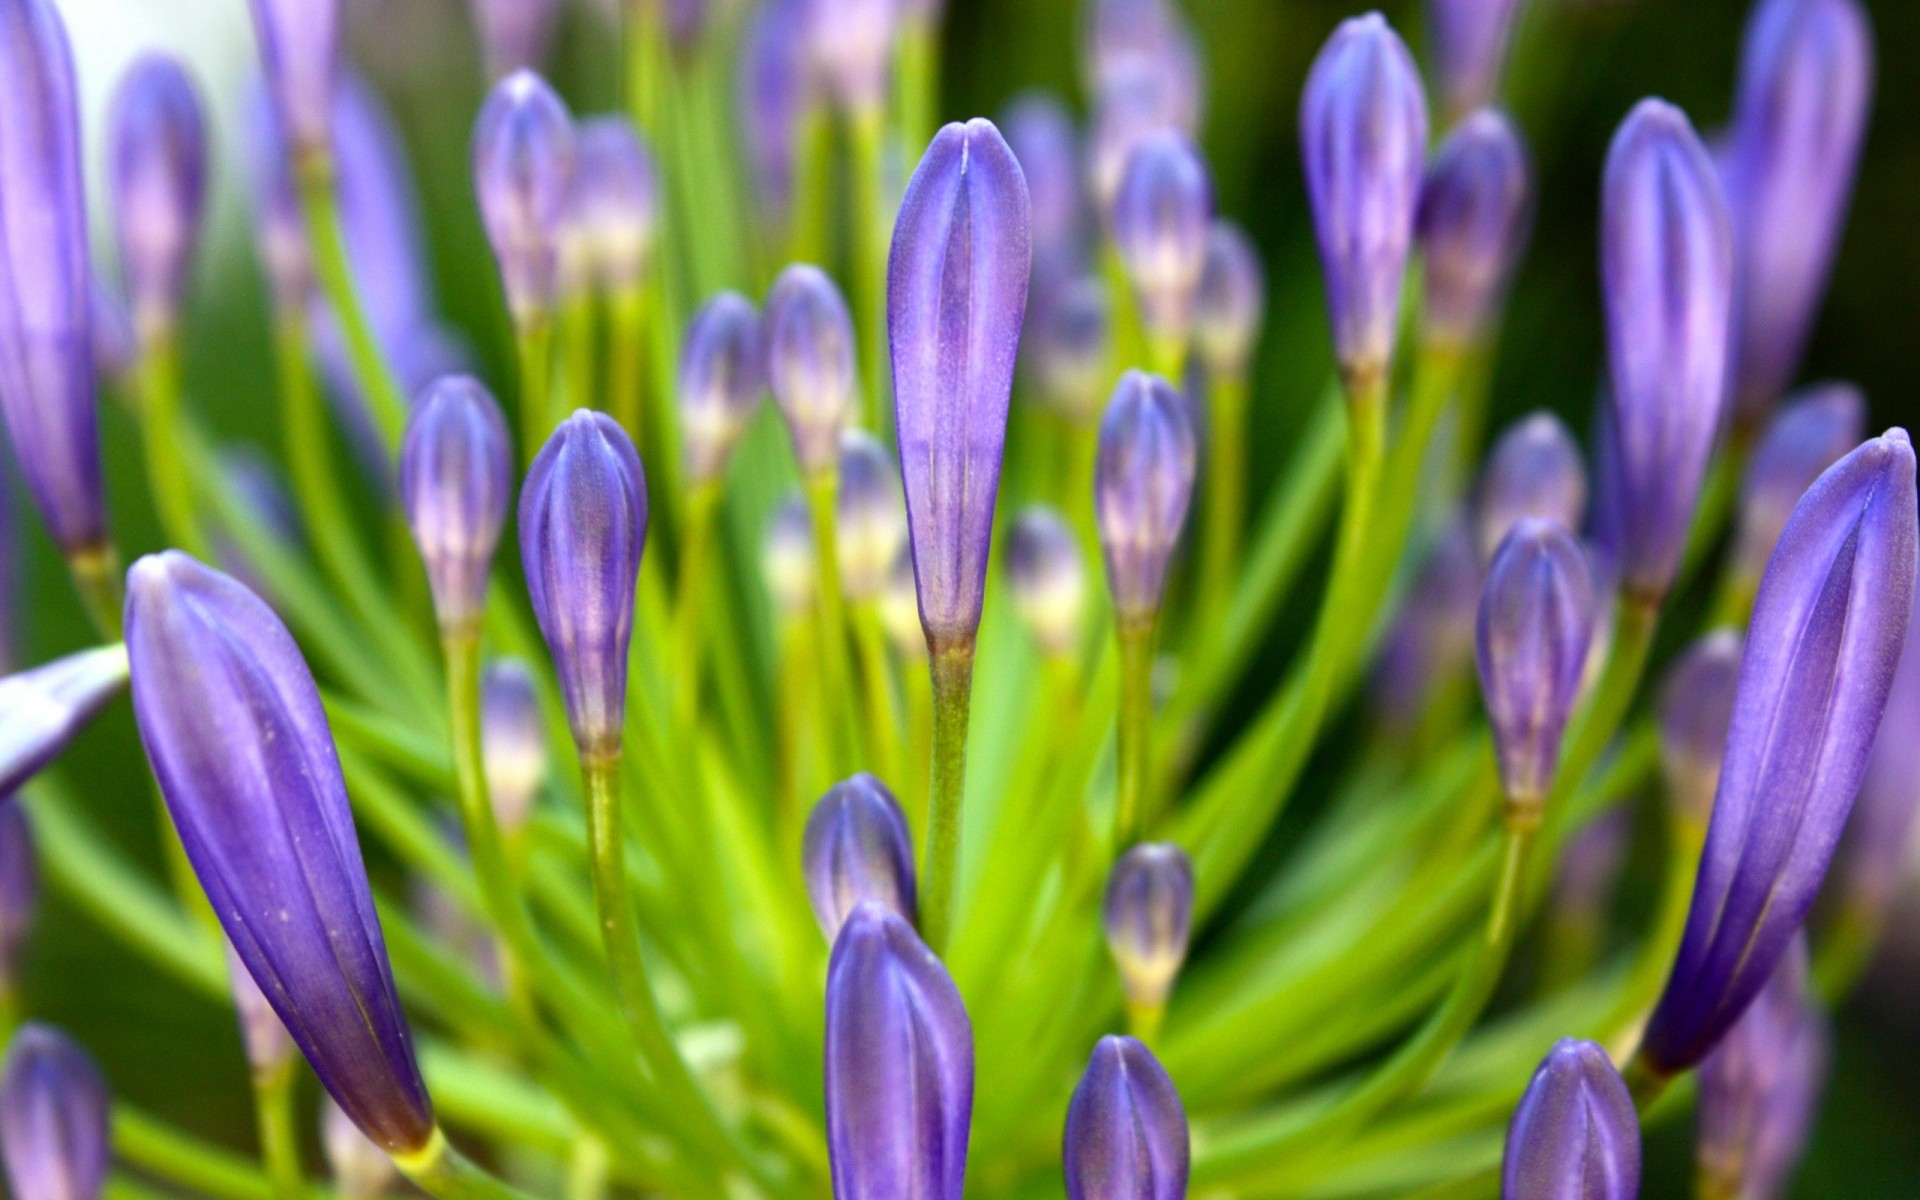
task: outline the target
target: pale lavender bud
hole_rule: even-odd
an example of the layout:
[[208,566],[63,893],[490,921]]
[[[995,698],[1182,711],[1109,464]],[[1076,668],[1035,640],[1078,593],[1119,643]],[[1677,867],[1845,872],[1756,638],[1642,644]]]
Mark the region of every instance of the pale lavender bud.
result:
[[1170,561],[1186,519],[1196,468],[1196,442],[1183,397],[1164,379],[1131,370],[1122,377],[1102,421],[1095,481],[1095,507],[1110,589],[1121,621],[1149,619],[1160,605]]
[[599,286],[615,295],[637,288],[648,272],[653,256],[659,218],[659,178],[653,156],[629,119],[622,116],[603,116],[581,121],[577,133],[577,162],[570,220]]
[[1043,299],[1036,298],[1026,342],[1028,359],[1036,385],[1048,404],[1063,416],[1079,424],[1090,423],[1099,415],[1112,370],[1113,338],[1111,306],[1103,280],[1089,277],[1055,289]]
[[839,484],[836,498],[838,561],[843,590],[849,599],[858,602],[876,598],[885,586],[887,575],[906,545],[907,535],[903,493],[894,453],[874,436],[858,429],[842,432],[839,459]]
[[1732,716],[1743,645],[1739,631],[1721,628],[1698,640],[1674,662],[1661,686],[1656,703],[1662,769],[1670,799],[1685,819],[1704,827],[1711,815]]
[[254,25],[261,52],[264,76],[290,149],[297,158],[329,152],[335,87],[340,74],[342,25],[340,0],[252,0]]
[[1193,308],[1194,347],[1199,361],[1213,380],[1245,378],[1265,314],[1265,279],[1258,252],[1244,230],[1227,219],[1215,220],[1208,238],[1206,256]]
[[1810,1132],[1824,1081],[1830,1043],[1825,1018],[1808,989],[1805,938],[1800,936],[1745,1013],[1700,1066],[1696,1157],[1703,1194],[1765,1200],[1781,1196]]
[[1179,118],[1176,125],[1190,133],[1198,122],[1203,89],[1202,70],[1194,35],[1183,15],[1167,0],[1097,0],[1085,7],[1083,66],[1090,94],[1102,96],[1134,79],[1145,79],[1166,95],[1169,111]]
[[1430,0],[1427,7],[1438,89],[1448,114],[1456,119],[1495,100],[1521,0]]
[[1194,145],[1179,134],[1167,133],[1150,138],[1135,149],[1122,176],[1110,216],[1113,241],[1137,296],[1142,324],[1150,336],[1183,347],[1191,333],[1195,299],[1205,265],[1215,203],[1208,169]]
[[1189,1132],[1185,1112],[1171,1078],[1145,1044],[1131,1037],[1110,1035],[1100,1038],[1071,1100],[1066,1120],[1063,1147],[1063,1166],[1069,1200],[1186,1200],[1190,1160]]
[[547,58],[557,21],[563,7],[561,0],[471,0],[473,21],[484,55],[489,79],[499,79],[519,69],[539,69]]
[[398,1181],[398,1171],[390,1156],[366,1137],[340,1107],[329,1096],[321,1099],[321,1142],[335,1186],[343,1200],[375,1200],[386,1195]]
[[22,955],[38,905],[38,874],[32,830],[24,805],[16,798],[10,797],[0,801],[0,997],[13,993],[18,985]]
[[807,823],[803,841],[803,863],[810,900],[823,933],[831,944],[855,907],[863,901],[876,902],[908,923],[917,924],[916,886],[911,837],[904,813],[884,783],[864,771],[831,787],[815,806]]
[[1075,655],[1080,647],[1086,603],[1086,572],[1078,538],[1060,512],[1042,505],[1023,509],[1009,528],[1005,565],[1017,612],[1042,652],[1050,656]]
[[1641,1144],[1639,1124],[1632,1096],[1603,1048],[1589,1041],[1562,1039],[1540,1064],[1520,1101],[1508,1129],[1502,1173],[1502,1200],[1634,1200],[1640,1194]]
[[817,267],[796,264],[783,270],[765,301],[764,332],[768,383],[787,426],[802,473],[809,476],[833,468],[841,434],[852,418],[859,395],[852,321],[842,294],[832,280]]
[[810,514],[804,497],[796,493],[789,495],[775,508],[767,528],[762,555],[763,572],[777,612],[786,620],[800,619],[810,610],[814,601],[817,573]]
[[1115,863],[1108,878],[1103,903],[1103,925],[1107,942],[1130,1003],[1147,1009],[1164,1005],[1184,964],[1192,932],[1194,881],[1192,864],[1185,852],[1173,843],[1143,843],[1128,850]]
[[250,1068],[256,1076],[270,1076],[286,1069],[293,1060],[296,1048],[291,1036],[232,945],[222,940],[226,950],[227,972],[243,1047]]
[[483,767],[492,806],[500,828],[510,836],[523,829],[549,776],[549,747],[533,675],[527,664],[517,659],[499,659],[488,664],[481,677],[481,720]]
[[576,151],[573,122],[563,102],[540,75],[521,69],[494,86],[476,121],[472,144],[473,187],[499,270],[507,302],[517,322],[535,319],[550,309],[556,297],[562,228],[573,185]]
[[485,604],[489,573],[513,491],[512,446],[504,417],[484,386],[470,376],[447,376],[433,383],[416,402],[401,445],[400,494],[431,588],[436,616],[444,633],[453,634],[475,630]]
[[1531,170],[1526,150],[1509,117],[1488,108],[1474,113],[1444,138],[1426,174],[1416,231],[1422,258],[1425,334],[1446,347],[1472,346],[1485,336],[1526,238],[1531,198]]
[[1510,529],[1523,517],[1548,519],[1569,530],[1581,529],[1586,514],[1588,489],[1584,460],[1570,430],[1552,413],[1537,412],[1514,423],[1497,438],[1483,469],[1476,497],[1476,532],[1483,559],[1490,560]]
[[805,13],[805,34],[813,68],[840,109],[860,119],[877,116],[886,100],[894,66],[899,22],[899,0],[802,0]]
[[1744,578],[1757,581],[1792,510],[1814,481],[1862,440],[1866,416],[1866,400],[1857,388],[1850,384],[1836,383],[1812,386],[1797,395],[1772,418],[1750,458],[1742,481],[1738,527],[1730,568]]
[[58,1028],[30,1021],[13,1036],[0,1081],[0,1153],[14,1200],[98,1200],[102,1193],[111,1160],[110,1095],[106,1082],[93,1058]]
[[9,796],[56,757],[82,728],[127,684],[129,671],[125,647],[117,644],[74,653],[43,666],[0,679],[0,797]]
[[698,487],[720,480],[734,447],[758,407],[765,387],[762,321],[749,300],[735,292],[721,292],[701,307],[689,323],[680,355],[676,391],[682,433],[684,462],[689,486]]
[[109,121],[109,187],[123,278],[138,329],[152,333],[174,325],[186,288],[204,212],[206,184],[206,132],[199,97],[183,67],[171,57],[151,53],[134,62],[116,92]]

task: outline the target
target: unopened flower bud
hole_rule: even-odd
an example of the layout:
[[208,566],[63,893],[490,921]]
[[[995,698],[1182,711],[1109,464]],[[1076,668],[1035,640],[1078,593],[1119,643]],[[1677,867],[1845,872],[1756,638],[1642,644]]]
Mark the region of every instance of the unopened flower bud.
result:
[[808,820],[803,840],[803,861],[809,896],[817,919],[830,944],[854,908],[863,901],[876,901],[910,924],[918,923],[913,852],[906,818],[890,791],[875,776],[862,772],[833,786],[818,802]]
[[1069,656],[1079,651],[1086,603],[1086,572],[1079,541],[1065,519],[1054,509],[1034,505],[1020,512],[1010,527],[1006,555],[1006,567],[1016,609],[1041,651],[1048,656]]
[[151,53],[133,63],[116,93],[109,123],[111,144],[109,183],[123,278],[137,327],[148,337],[175,325],[199,237],[206,192],[206,131],[199,98],[183,67],[171,57]]
[[1194,346],[1200,361],[1211,378],[1219,381],[1246,377],[1265,312],[1265,279],[1257,251],[1247,234],[1230,220],[1215,220],[1208,238],[1205,260],[1194,305]]
[[1189,1132],[1185,1112],[1171,1078],[1145,1044],[1131,1037],[1110,1035],[1100,1039],[1070,1103],[1064,1133],[1063,1164],[1069,1200],[1186,1200],[1190,1160]]
[[296,1048],[292,1038],[244,963],[228,942],[226,952],[229,986],[232,994],[243,1047],[250,1068],[256,1077],[272,1076],[283,1070],[292,1062]]
[[722,292],[708,301],[695,314],[688,327],[680,354],[676,391],[688,484],[697,488],[720,480],[732,451],[760,403],[764,389],[762,323],[749,300],[735,292]]
[[14,1034],[0,1079],[0,1152],[14,1200],[99,1200],[111,1161],[110,1109],[112,1096],[94,1058],[58,1029],[31,1021]]
[[804,497],[794,493],[785,498],[775,509],[769,522],[763,549],[763,571],[777,611],[784,620],[801,620],[814,604],[817,570],[810,514]]
[[1792,510],[1816,478],[1861,442],[1866,418],[1866,400],[1856,387],[1842,382],[1809,387],[1778,411],[1767,427],[1748,462],[1741,489],[1739,519],[1731,569],[1756,584]]
[[1164,1005],[1185,960],[1192,930],[1194,887],[1193,867],[1185,852],[1172,843],[1144,843],[1131,848],[1116,861],[1108,878],[1103,905],[1104,934],[1130,1004],[1149,1010]]
[[802,474],[810,476],[834,467],[840,434],[852,418],[857,401],[858,381],[851,317],[839,289],[825,273],[813,266],[793,265],[783,271],[766,298],[764,325],[766,364],[769,385],[789,431]]
[[1530,167],[1524,146],[1510,119],[1496,110],[1477,111],[1445,138],[1428,168],[1421,198],[1417,234],[1422,257],[1425,333],[1443,347],[1458,350],[1483,340],[1525,238],[1531,190]]
[[1183,349],[1192,331],[1194,303],[1206,261],[1214,208],[1212,181],[1198,150],[1182,135],[1167,132],[1147,140],[1135,149],[1124,172],[1111,214],[1112,238],[1136,293],[1142,323],[1151,338]]
[[651,265],[659,218],[659,177],[651,152],[628,118],[621,116],[600,116],[581,122],[576,133],[577,161],[569,218],[600,288],[617,296],[639,287]]
[[522,69],[505,78],[492,89],[476,121],[472,144],[473,186],[509,307],[517,323],[542,318],[554,305],[559,278],[560,246],[576,169],[575,130],[566,106],[541,76]]
[[1025,343],[1037,387],[1048,404],[1062,416],[1077,423],[1092,423],[1098,416],[1112,372],[1112,310],[1104,283],[1096,278],[1083,278],[1053,290],[1033,311],[1034,320]]
[[1182,397],[1163,379],[1132,370],[1123,377],[1102,421],[1095,485],[1095,505],[1108,578],[1118,616],[1124,621],[1149,619],[1159,607],[1171,558],[1187,516],[1196,467],[1195,439]]
[[470,376],[447,376],[435,381],[417,401],[402,441],[400,465],[400,496],[431,587],[436,616],[444,634],[474,632],[485,605],[489,574],[512,494],[512,447],[504,417],[484,386]]
[[1508,1130],[1502,1174],[1502,1200],[1637,1200],[1641,1175],[1641,1142],[1638,1118],[1631,1095],[1605,1050],[1591,1041],[1562,1039],[1540,1064],[1517,1107]]
[[50,663],[0,680],[0,796],[8,796],[50,762],[127,683],[129,671],[126,647],[114,645],[81,651]]

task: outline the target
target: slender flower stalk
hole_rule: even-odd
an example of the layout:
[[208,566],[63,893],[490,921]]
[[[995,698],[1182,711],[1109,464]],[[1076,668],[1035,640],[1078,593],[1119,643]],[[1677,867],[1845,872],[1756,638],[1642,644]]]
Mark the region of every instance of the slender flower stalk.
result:
[[18,1031],[9,1046],[0,1080],[0,1149],[12,1195],[19,1200],[97,1200],[102,1194],[111,1161],[110,1096],[107,1084],[93,1058],[61,1031],[49,1025],[30,1023]]
[[[256,1129],[275,1200],[299,1200],[306,1192],[294,1116],[294,1095],[296,1047],[290,1035],[230,943],[226,945],[228,978],[254,1093]],[[390,1164],[384,1153],[377,1157]]]
[[1173,1081],[1145,1044],[1133,1038],[1108,1035],[1098,1042],[1069,1105],[1064,1135],[1063,1162],[1069,1200],[1184,1200],[1187,1190],[1190,1150],[1187,1120]]

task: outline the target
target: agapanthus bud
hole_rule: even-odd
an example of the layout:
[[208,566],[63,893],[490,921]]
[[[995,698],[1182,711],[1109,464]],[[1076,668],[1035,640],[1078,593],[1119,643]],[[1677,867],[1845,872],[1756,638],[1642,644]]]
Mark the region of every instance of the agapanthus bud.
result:
[[243,1047],[249,1067],[256,1076],[270,1076],[282,1071],[292,1062],[296,1048],[288,1031],[232,945],[226,943],[227,972]]
[[1431,0],[1427,7],[1438,89],[1448,114],[1456,119],[1496,99],[1520,0]]
[[549,750],[535,683],[530,667],[518,659],[499,659],[488,664],[481,677],[481,716],[483,767],[491,801],[499,827],[509,835],[523,828],[548,778]]
[[718,480],[723,474],[731,452],[759,404],[765,387],[762,322],[750,301],[730,290],[714,296],[695,313],[685,334],[679,362],[676,392],[680,416],[686,474],[690,486],[698,487]]
[[9,796],[61,752],[70,741],[128,681],[127,649],[118,644],[78,652],[53,662],[0,680],[0,797]]
[[1078,137],[1072,116],[1058,98],[1046,91],[1029,91],[1018,96],[1003,113],[1001,127],[1027,182],[1031,206],[1031,235],[1035,279],[1032,291],[1036,297],[1085,266],[1085,206],[1081,191]]
[[252,12],[268,90],[292,151],[298,156],[328,152],[335,86],[341,71],[341,0],[252,0]]
[[743,35],[737,91],[737,106],[743,151],[751,176],[760,213],[777,232],[786,228],[792,206],[802,115],[813,103],[813,79],[802,34],[804,0],[776,0],[756,8]]
[[1034,307],[1026,347],[1035,381],[1046,402],[1068,420],[1088,424],[1098,416],[1112,372],[1113,339],[1111,308],[1106,287],[1101,279],[1088,277],[1057,287]]
[[20,962],[24,945],[31,928],[38,901],[38,872],[31,826],[24,805],[12,797],[0,802],[0,997],[12,993],[18,984]]
[[1054,509],[1034,505],[1022,511],[1010,525],[1006,555],[1007,574],[1016,610],[1043,653],[1052,656],[1070,656],[1079,650],[1086,602],[1086,573],[1079,541],[1064,517]]
[[763,548],[763,571],[777,612],[785,619],[799,619],[813,604],[818,573],[812,534],[811,516],[804,497],[798,494],[790,494],[775,508],[768,525]]
[[1183,850],[1173,843],[1142,843],[1131,848],[1116,861],[1108,878],[1103,905],[1103,921],[1106,939],[1130,1003],[1148,1008],[1164,1005],[1184,962],[1192,930],[1194,879],[1192,864]]
[[1645,603],[1663,598],[1678,564],[1719,423],[1724,386],[1733,262],[1730,224],[1714,168],[1683,112],[1662,100],[1642,100],[1616,133],[1609,153],[1603,186],[1602,265],[1611,375],[1610,399],[1605,411],[1617,470],[1617,494],[1609,499],[1619,518],[1618,562],[1624,589]]
[[880,621],[896,654],[906,664],[924,663],[928,650],[919,617],[917,592],[910,548],[903,544],[889,570],[877,604]]
[[1766,0],[1754,7],[1743,49],[1725,178],[1737,239],[1739,277],[1735,335],[1737,405],[1742,416],[1751,420],[1781,393],[1796,372],[1829,275],[1853,187],[1873,92],[1874,52],[1867,12],[1856,0]]
[[200,100],[183,67],[172,57],[148,53],[131,66],[116,92],[110,117],[109,186],[123,277],[138,327],[149,333],[174,324],[186,286],[204,212],[206,173],[206,134]]
[[1792,510],[1818,476],[1860,443],[1864,431],[1867,403],[1858,389],[1850,384],[1834,383],[1808,387],[1774,416],[1749,459],[1742,482],[1738,527],[1731,569],[1746,578],[1758,580]]
[[447,376],[433,383],[416,403],[401,446],[400,494],[432,590],[435,612],[442,630],[450,633],[475,629],[485,604],[490,567],[502,531],[513,486],[511,441],[503,415],[482,384],[468,376]]
[[830,469],[836,460],[840,433],[852,418],[859,394],[852,322],[844,299],[834,282],[817,267],[797,264],[784,269],[765,300],[764,334],[768,383],[787,426],[803,474],[810,475]]
[[1191,333],[1195,299],[1205,265],[1214,209],[1212,182],[1206,165],[1195,145],[1177,133],[1163,133],[1145,141],[1135,149],[1122,176],[1110,216],[1113,241],[1135,291],[1142,323],[1149,335],[1182,346]]
[[1749,1007],[1700,1066],[1696,1157],[1703,1194],[1766,1200],[1784,1194],[1784,1186],[1806,1143],[1824,1080],[1829,1041],[1825,1018],[1808,990],[1804,936],[1796,942]]
[[497,79],[519,69],[538,69],[545,61],[552,41],[555,27],[563,6],[560,0],[472,0],[471,7],[474,24],[484,55],[489,78]]
[[91,274],[73,62],[65,28],[52,0],[0,0],[0,407],[26,486],[53,538],[69,556],[99,552],[108,538],[100,466],[91,326]]
[[974,1078],[972,1028],[960,996],[945,968],[902,918],[875,900],[856,904],[835,940],[827,975],[825,1040],[826,1120],[833,1193],[838,1200],[961,1200],[964,1181]]
[[1426,104],[1418,72],[1403,42],[1377,12],[1344,21],[1319,53],[1307,81],[1300,111],[1300,135],[1337,359],[1350,382],[1370,388],[1382,386],[1392,355],[1404,278],[1420,195],[1428,132]]
[[1641,1143],[1638,1119],[1629,1091],[1604,1050],[1593,1042],[1568,1038],[1557,1043],[1536,1070],[1514,1114],[1508,1130],[1502,1173],[1502,1200],[1637,1200],[1641,1174]]
[[1526,516],[1550,520],[1569,530],[1581,529],[1586,513],[1588,488],[1584,459],[1569,429],[1552,413],[1537,412],[1514,423],[1496,440],[1483,469],[1476,497],[1476,531],[1482,556],[1489,560],[1514,524]]
[[472,144],[472,168],[475,193],[509,307],[517,322],[537,318],[552,308],[558,283],[560,243],[576,169],[575,127],[565,105],[542,77],[521,69],[494,85],[476,121]]
[[106,1081],[91,1056],[57,1028],[31,1021],[14,1034],[0,1082],[0,1147],[11,1192],[17,1200],[99,1200],[108,1173],[111,1155],[110,1114],[111,1098]]
[[1186,1200],[1190,1157],[1187,1117],[1172,1080],[1145,1044],[1131,1037],[1111,1035],[1101,1038],[1074,1093],[1067,1114],[1063,1146],[1063,1166],[1069,1200]]
[[1897,429],[1867,442],[1821,476],[1791,515],[1760,584],[1747,639],[1719,786],[1684,939],[1664,994],[1649,1024],[1641,1054],[1654,1069],[1672,1072],[1697,1064],[1739,1016],[1774,969],[1810,907],[1857,792],[1905,639],[1914,595],[1917,513],[1914,454],[1905,432]]
[[839,456],[839,487],[836,498],[838,558],[842,587],[849,600],[862,601],[877,597],[906,542],[906,519],[900,478],[893,452],[872,435],[856,429],[842,432]]
[[367,1135],[392,1152],[416,1151],[427,1144],[436,1124],[395,987],[356,836],[337,754],[314,681],[293,640],[270,608],[239,584],[175,551],[142,558],[129,570],[126,627],[135,713],[146,752],[189,860],[233,946],[327,1089]]
[[1256,248],[1244,231],[1230,220],[1215,220],[1208,238],[1206,256],[1194,304],[1193,322],[1194,346],[1201,364],[1213,379],[1245,377],[1264,317],[1265,303],[1265,275]]
[[582,409],[560,425],[530,467],[522,488],[518,517],[522,559],[535,616],[553,659],[577,745],[583,756],[617,752],[625,711],[628,659],[637,581],[647,533],[648,499],[642,463],[628,435],[609,416]]
[[390,1156],[366,1137],[340,1107],[327,1096],[321,1100],[321,1142],[335,1186],[343,1200],[374,1200],[387,1195],[398,1180],[398,1171]]
[[1513,820],[1538,821],[1538,807],[1550,788],[1558,761],[1561,740],[1578,695],[1594,623],[1595,593],[1585,552],[1564,527],[1551,520],[1524,517],[1513,526],[1490,562],[1477,617],[1477,659],[1482,690],[1500,761],[1502,778]]
[[1143,69],[1137,61],[1118,72],[1098,93],[1086,150],[1088,179],[1094,211],[1104,219],[1110,215],[1126,168],[1135,150],[1146,140],[1163,133],[1195,134],[1196,114],[1188,105],[1194,99],[1173,87],[1160,71]]
[[803,844],[803,862],[809,896],[819,925],[831,944],[855,907],[863,901],[875,901],[910,924],[918,924],[914,861],[911,837],[903,811],[884,783],[864,771],[833,786],[820,798],[807,822]]
[[1670,798],[1684,817],[1704,827],[1711,815],[1733,712],[1743,646],[1740,632],[1721,628],[1701,638],[1675,661],[1660,689],[1656,704],[1662,769]]
[[893,235],[888,272],[888,317],[895,396],[896,423],[923,626],[931,644],[971,644],[980,619],[1012,383],[1030,269],[1029,204],[1025,182],[1011,151],[990,121],[946,125],[934,138],[909,182]]
[[1474,628],[1482,581],[1482,564],[1469,523],[1458,515],[1438,534],[1385,641],[1375,673],[1376,704],[1388,728],[1404,732],[1413,730],[1426,712],[1431,699],[1445,682],[1458,678],[1474,652]]
[[899,21],[899,0],[802,0],[806,14],[805,33],[813,67],[838,106],[858,118],[876,114],[885,102],[893,68]]
[[659,178],[653,156],[628,117],[603,115],[580,122],[576,137],[577,163],[569,218],[599,285],[612,295],[630,291],[640,285],[651,263],[659,218]]
[[1509,118],[1497,110],[1483,109],[1465,120],[1443,139],[1425,176],[1417,227],[1423,269],[1425,334],[1440,344],[1457,348],[1472,345],[1483,338],[1525,241],[1531,196],[1530,163],[1520,136]]
[[1095,503],[1101,544],[1116,610],[1122,621],[1149,618],[1160,605],[1170,561],[1185,522],[1196,469],[1196,443],[1183,398],[1165,379],[1130,370],[1122,377],[1102,421],[1095,481]]

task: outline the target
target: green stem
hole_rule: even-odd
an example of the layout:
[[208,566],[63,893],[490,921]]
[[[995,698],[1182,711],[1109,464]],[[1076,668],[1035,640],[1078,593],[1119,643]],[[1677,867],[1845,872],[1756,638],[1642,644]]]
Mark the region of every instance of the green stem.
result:
[[294,1083],[297,1077],[290,1060],[271,1069],[254,1072],[253,1079],[256,1120],[261,1153],[275,1200],[299,1200],[308,1193],[299,1153],[299,1140],[294,1121]]
[[865,426],[885,433],[891,424],[887,401],[886,338],[883,326],[885,251],[888,230],[883,216],[885,113],[878,108],[852,117],[850,133],[855,160],[851,188],[851,222],[853,297],[858,342],[864,359]]
[[659,447],[645,447],[652,452],[648,461],[666,464],[677,463],[677,456],[669,453],[669,441],[674,433],[671,422],[661,423],[657,429],[651,428],[645,418],[647,410],[646,367],[648,330],[646,286],[636,286],[608,297],[607,306],[608,327],[605,408],[641,446],[644,434],[662,438]]
[[855,756],[849,748],[851,724],[843,718],[848,702],[851,673],[848,655],[845,603],[838,562],[836,507],[838,486],[837,471],[832,467],[814,472],[805,482],[817,564],[818,669],[823,694],[821,711],[829,764],[837,777],[851,768]]
[[929,807],[926,859],[921,907],[923,936],[935,953],[943,952],[951,931],[952,912],[958,881],[958,866],[966,769],[966,746],[970,714],[974,647],[970,640],[959,645],[933,646],[930,661],[934,707],[933,766]]
[[1202,641],[1218,629],[1233,583],[1233,571],[1239,562],[1245,509],[1246,473],[1245,425],[1249,393],[1245,375],[1233,374],[1213,381],[1210,396],[1210,416],[1198,601],[1195,606],[1195,633]]
[[171,330],[159,330],[146,340],[136,366],[141,406],[141,429],[150,488],[162,529],[174,545],[197,558],[208,558],[208,545],[193,502],[193,489],[179,442],[179,416],[181,400],[181,367],[177,340]]
[[335,165],[327,152],[310,150],[295,152],[294,168],[316,273],[340,326],[355,378],[388,449],[398,448],[406,418],[406,405],[376,335],[356,284],[346,241],[336,187]]
[[1152,695],[1153,644],[1156,614],[1151,612],[1141,616],[1121,616],[1116,625],[1121,667],[1120,694],[1117,727],[1117,783],[1113,833],[1113,851],[1117,854],[1130,844],[1142,822],[1144,797],[1151,777]]
[[704,601],[714,538],[714,520],[720,495],[718,482],[706,482],[697,486],[688,498],[675,605],[675,651],[673,671],[673,727],[682,736],[691,738],[697,729],[704,641],[708,608]]
[[891,786],[899,786],[905,779],[900,765],[902,734],[896,711],[888,660],[885,631],[875,605],[871,601],[855,604],[851,615],[864,697],[868,748],[875,772]]
[[553,411],[551,377],[552,336],[550,319],[543,314],[527,317],[519,321],[516,334],[519,372],[519,417],[524,461],[523,467],[530,466],[558,422],[558,414]]
[[637,126],[654,146],[662,145],[660,112],[664,90],[661,86],[665,55],[663,0],[627,0],[625,34],[628,50],[626,80],[628,105]]
[[564,299],[560,305],[557,346],[558,369],[564,386],[563,402],[569,408],[604,408],[596,388],[596,309],[594,291],[583,286],[578,294]]
[[271,1200],[275,1195],[271,1183],[250,1163],[224,1149],[205,1143],[126,1103],[117,1102],[112,1112],[112,1145],[116,1156],[128,1165],[189,1190],[193,1194],[225,1200]]
[[447,1141],[443,1132],[436,1126],[427,1145],[415,1153],[394,1155],[394,1162],[411,1181],[437,1200],[531,1200],[525,1194],[501,1181],[466,1158]]
[[940,77],[937,31],[927,23],[913,22],[901,32],[896,67],[895,107],[909,167],[914,163],[930,141],[935,126]]
[[833,173],[831,125],[823,105],[813,102],[799,117],[798,149],[795,193],[791,218],[789,262],[820,263],[826,260],[829,238],[828,229],[832,216],[830,201]]
[[66,558],[72,580],[91,623],[103,642],[121,641],[123,612],[119,555],[110,541],[98,546],[68,552]]

